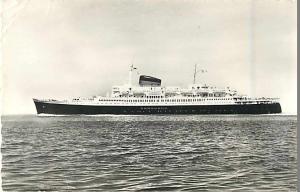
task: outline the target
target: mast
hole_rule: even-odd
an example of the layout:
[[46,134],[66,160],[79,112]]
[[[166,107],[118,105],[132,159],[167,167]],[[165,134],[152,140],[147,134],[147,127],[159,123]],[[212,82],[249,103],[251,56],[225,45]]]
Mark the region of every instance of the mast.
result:
[[193,84],[197,83],[196,82],[196,76],[198,72],[205,73],[207,72],[207,70],[201,69],[198,71],[197,68],[197,64],[195,64],[194,71],[193,80]]
[[130,87],[132,84],[132,71],[138,69],[132,65],[134,64],[131,64],[129,72],[129,82],[128,83]]
[[197,68],[197,64],[195,64],[194,70],[193,83],[194,85],[196,81]]

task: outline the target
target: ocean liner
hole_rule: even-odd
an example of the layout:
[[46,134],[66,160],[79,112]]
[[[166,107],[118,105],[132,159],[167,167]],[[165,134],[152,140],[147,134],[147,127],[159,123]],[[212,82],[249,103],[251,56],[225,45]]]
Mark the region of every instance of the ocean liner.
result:
[[131,64],[129,72],[129,83],[121,86],[113,86],[110,96],[95,96],[88,98],[76,98],[69,100],[41,99],[33,99],[37,110],[37,114],[71,115],[82,114],[86,115],[109,114],[122,114],[129,115],[152,114],[264,114],[281,113],[281,107],[277,98],[253,98],[243,95],[238,94],[237,91],[229,87],[223,88],[218,88],[202,84],[195,84],[197,69],[195,65],[194,83],[187,88],[173,87],[164,87],[161,83],[161,79],[144,75],[139,75],[139,85],[136,86],[132,85],[132,73],[136,68]]

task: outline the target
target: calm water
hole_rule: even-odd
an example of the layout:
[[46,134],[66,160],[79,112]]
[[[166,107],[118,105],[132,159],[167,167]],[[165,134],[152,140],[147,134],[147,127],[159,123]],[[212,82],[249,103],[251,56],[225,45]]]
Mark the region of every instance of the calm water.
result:
[[297,180],[296,137],[296,116],[202,116],[68,116],[48,117],[26,116],[8,116],[2,117],[2,161],[2,187],[4,191],[169,191],[296,191]]

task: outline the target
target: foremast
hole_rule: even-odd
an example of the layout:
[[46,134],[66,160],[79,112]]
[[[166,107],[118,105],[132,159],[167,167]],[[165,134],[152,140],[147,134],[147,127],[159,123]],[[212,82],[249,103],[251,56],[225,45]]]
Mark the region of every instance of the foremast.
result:
[[132,72],[137,69],[137,68],[132,65],[134,64],[131,64],[129,71],[129,77],[128,84],[130,88],[132,85]]

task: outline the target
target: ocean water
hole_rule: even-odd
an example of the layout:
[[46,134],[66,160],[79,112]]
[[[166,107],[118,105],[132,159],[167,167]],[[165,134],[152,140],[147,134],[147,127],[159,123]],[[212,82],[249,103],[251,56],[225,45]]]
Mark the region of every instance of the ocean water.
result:
[[3,191],[296,191],[297,187],[296,116],[270,115],[200,116],[202,115],[178,116],[69,116],[39,117],[32,115],[24,116],[2,116],[2,185]]

